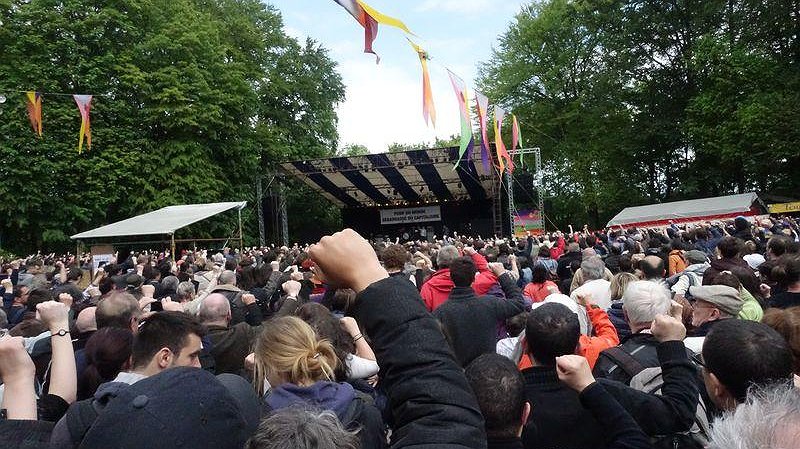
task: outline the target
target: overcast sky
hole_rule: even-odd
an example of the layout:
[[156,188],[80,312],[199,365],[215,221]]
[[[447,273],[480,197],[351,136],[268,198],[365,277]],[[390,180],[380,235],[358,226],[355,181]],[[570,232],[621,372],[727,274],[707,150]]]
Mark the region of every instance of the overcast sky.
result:
[[404,21],[431,56],[430,72],[433,95],[437,113],[436,129],[426,126],[422,114],[422,86],[419,59],[400,30],[381,25],[373,48],[381,57],[381,63],[376,66],[374,56],[363,52],[363,28],[333,0],[267,0],[282,12],[287,33],[302,40],[308,36],[323,44],[337,63],[347,89],[345,102],[338,107],[340,145],[364,144],[374,153],[385,151],[388,145],[395,142],[408,143],[431,141],[436,137],[446,138],[460,132],[458,104],[444,67],[448,67],[466,81],[471,92],[479,63],[488,59],[499,35],[505,31],[525,0],[367,0],[368,4],[379,11]]

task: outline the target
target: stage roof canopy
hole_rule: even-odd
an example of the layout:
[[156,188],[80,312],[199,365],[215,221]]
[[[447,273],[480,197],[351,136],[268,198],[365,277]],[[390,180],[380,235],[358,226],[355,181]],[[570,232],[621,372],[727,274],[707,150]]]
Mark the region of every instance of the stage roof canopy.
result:
[[617,226],[634,226],[659,225],[670,220],[677,222],[683,222],[695,220],[724,218],[739,215],[752,215],[752,209],[755,203],[760,202],[756,193],[751,192],[736,195],[690,200],[633,207],[629,207],[623,210],[608,222],[608,227]]
[[454,201],[471,199],[479,201],[491,197],[494,167],[490,165],[488,172],[483,168],[477,147],[474,153],[479,159],[462,160],[454,171],[454,165],[458,157],[458,147],[451,147],[345,157],[338,157],[282,163],[283,170],[304,182],[338,206],[352,208]]
[[124,220],[71,236],[71,240],[140,235],[156,235],[173,234],[176,230],[234,208],[241,210],[246,206],[246,202],[223,202],[219,203],[195,204],[170,206]]

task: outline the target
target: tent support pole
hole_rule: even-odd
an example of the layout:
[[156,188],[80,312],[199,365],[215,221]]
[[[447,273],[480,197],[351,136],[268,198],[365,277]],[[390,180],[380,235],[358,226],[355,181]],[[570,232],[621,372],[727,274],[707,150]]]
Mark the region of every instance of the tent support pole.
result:
[[238,209],[238,215],[239,237],[239,253],[242,254],[243,252],[243,237],[242,224],[241,209],[242,208]]
[[176,251],[176,247],[175,242],[174,233],[172,234],[170,234],[171,246],[171,250],[172,261],[175,262],[176,262],[175,251]]

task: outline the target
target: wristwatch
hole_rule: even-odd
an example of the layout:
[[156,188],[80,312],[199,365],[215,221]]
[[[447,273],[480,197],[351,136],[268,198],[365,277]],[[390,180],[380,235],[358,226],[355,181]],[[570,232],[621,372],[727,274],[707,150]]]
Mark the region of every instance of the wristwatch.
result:
[[69,330],[61,329],[57,332],[53,333],[51,333],[51,336],[62,336],[62,337],[67,335],[71,333],[70,332]]

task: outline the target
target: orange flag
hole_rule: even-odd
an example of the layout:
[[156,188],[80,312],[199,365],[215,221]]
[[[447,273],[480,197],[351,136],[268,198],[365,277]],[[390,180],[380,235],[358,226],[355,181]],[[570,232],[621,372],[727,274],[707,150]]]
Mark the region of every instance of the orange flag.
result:
[[35,133],[40,137],[42,136],[42,97],[40,93],[32,91],[26,92],[27,108],[29,119]]
[[78,153],[81,153],[84,141],[84,137],[86,137],[87,150],[91,150],[91,139],[90,118],[90,114],[92,95],[72,95],[79,109],[81,116],[81,125],[79,137]]

